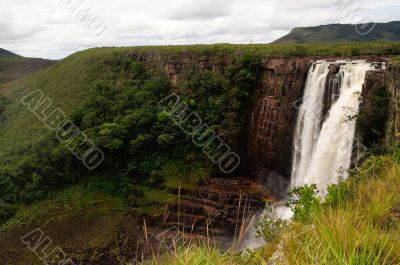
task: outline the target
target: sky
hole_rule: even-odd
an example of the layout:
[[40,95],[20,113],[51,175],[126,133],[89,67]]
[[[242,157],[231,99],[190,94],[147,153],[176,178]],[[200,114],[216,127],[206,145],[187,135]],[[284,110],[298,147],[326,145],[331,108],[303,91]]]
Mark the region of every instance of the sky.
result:
[[163,45],[227,43],[268,43],[288,33],[293,27],[313,26],[334,23],[347,23],[384,22],[400,20],[400,1],[396,0],[251,0],[111,0],[0,0],[0,47],[27,57],[38,57],[52,59],[61,59],[75,52],[93,47],[114,46]]

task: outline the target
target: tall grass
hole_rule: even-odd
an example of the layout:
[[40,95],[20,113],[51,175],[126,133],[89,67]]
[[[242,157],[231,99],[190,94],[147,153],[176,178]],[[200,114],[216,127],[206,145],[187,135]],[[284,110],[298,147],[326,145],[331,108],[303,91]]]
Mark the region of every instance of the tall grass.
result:
[[209,244],[205,244],[197,246],[193,245],[178,247],[170,252],[160,256],[161,257],[154,257],[152,260],[144,264],[153,265],[183,265],[190,264],[197,265],[220,264],[228,264],[228,258],[227,254],[221,254],[217,248],[212,246]]
[[352,189],[355,194],[354,198],[337,207],[330,205],[326,205],[321,209],[311,213],[311,220],[309,224],[296,226],[282,237],[283,245],[284,259],[279,262],[283,264],[328,264],[332,265],[357,264],[361,265],[374,264],[400,264],[400,255],[398,229],[399,222],[398,213],[400,202],[400,173],[399,166],[394,159],[387,157],[377,157],[371,159],[364,167],[374,163],[370,170],[361,170],[359,174],[348,181],[353,185]]
[[176,248],[159,256],[155,256],[150,260],[141,264],[144,265],[214,265],[267,265],[268,261],[266,257],[270,257],[276,251],[276,247],[272,245],[263,248],[256,251],[251,251],[240,254],[233,250],[222,253],[217,247],[207,243],[196,245],[193,244]]

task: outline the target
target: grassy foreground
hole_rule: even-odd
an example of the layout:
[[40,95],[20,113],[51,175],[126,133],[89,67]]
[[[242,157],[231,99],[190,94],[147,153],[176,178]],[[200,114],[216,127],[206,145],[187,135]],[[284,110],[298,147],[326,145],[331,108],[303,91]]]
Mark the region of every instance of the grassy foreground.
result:
[[[366,265],[373,264],[400,264],[400,235],[399,231],[400,219],[400,176],[399,155],[372,157],[361,167],[351,172],[351,176],[347,181],[331,187],[326,201],[322,203],[312,195],[306,203],[295,205],[307,211],[302,211],[303,216],[297,216],[291,224],[281,225],[274,231],[280,231],[271,238],[272,233],[264,233],[268,243],[265,247],[240,255],[232,251],[222,253],[207,244],[203,246],[188,246],[174,250],[162,257],[153,259],[149,264],[161,264],[165,265],[192,264],[200,265],[217,264],[236,265],[249,264],[327,264],[331,265],[354,264]],[[265,229],[274,228],[272,222],[265,221],[260,224]]]

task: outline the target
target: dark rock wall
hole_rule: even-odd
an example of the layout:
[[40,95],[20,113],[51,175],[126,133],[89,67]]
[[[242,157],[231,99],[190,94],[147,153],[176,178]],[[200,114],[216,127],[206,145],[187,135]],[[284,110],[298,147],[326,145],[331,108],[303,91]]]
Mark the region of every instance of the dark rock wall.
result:
[[390,63],[388,66],[387,76],[386,80],[387,88],[391,96],[389,119],[387,127],[386,139],[385,140],[387,147],[393,147],[393,143],[396,141],[400,141],[400,63]]
[[173,87],[178,87],[186,82],[192,76],[200,71],[206,70],[223,73],[225,68],[229,65],[230,61],[229,56],[219,55],[214,54],[208,55],[202,55],[185,52],[174,54],[159,52],[149,52],[145,54],[146,55],[133,53],[128,55],[135,61],[142,61],[151,68],[166,73],[170,79]]
[[[252,102],[249,106],[246,114],[247,122],[242,140],[238,144],[237,151],[241,158],[241,170],[240,174],[257,176],[261,170],[266,174],[270,172],[277,172],[284,177],[289,177],[291,168],[292,156],[293,133],[297,117],[297,110],[295,106],[300,106],[307,74],[314,58],[264,58],[262,74]],[[200,54],[185,52],[172,54],[154,51],[145,54],[133,53],[127,55],[134,60],[141,61],[157,71],[162,71],[168,75],[174,88],[177,89],[199,71],[206,70],[222,73],[230,63],[233,57],[222,53],[210,54]],[[387,144],[392,143],[393,139],[400,137],[400,94],[399,90],[400,84],[400,65],[389,64],[388,70],[381,70],[367,73],[364,94],[368,93],[370,89],[378,87],[387,87],[392,95],[390,119],[388,126]],[[325,99],[325,104],[328,108],[334,99],[329,97],[337,91],[337,85],[333,82],[327,84],[327,89],[332,90]],[[337,78],[338,67],[333,65],[330,73],[332,81]],[[367,101],[362,107],[372,103]]]
[[[264,58],[262,74],[254,98],[247,111],[247,122],[244,134],[241,141],[238,145],[237,150],[241,158],[241,174],[250,175],[256,175],[259,170],[274,170],[287,177],[290,173],[293,135],[297,114],[294,104],[300,101],[302,97],[307,74],[313,60],[309,58]],[[202,55],[183,52],[178,55],[159,53],[154,52],[143,55],[133,53],[128,55],[134,60],[142,61],[152,67],[167,74],[171,80],[173,87],[178,88],[195,73],[204,70],[208,70],[222,73],[229,64],[232,57],[221,54]]]
[[329,66],[329,72],[327,77],[325,87],[326,85],[326,90],[324,96],[324,102],[323,117],[325,117],[331,108],[334,103],[339,98],[340,94],[341,80],[342,76],[339,74],[340,68],[340,64],[333,64]]
[[294,129],[297,117],[297,110],[295,106],[299,106],[302,97],[307,75],[311,62],[309,59],[268,59],[264,61],[264,70],[260,84],[256,91],[256,97],[248,116],[246,143],[242,143],[246,146],[244,157],[247,170],[250,174],[254,175],[261,170],[275,170],[287,177],[290,175],[292,156],[292,146]]
[[[389,116],[388,121],[386,125],[386,134],[383,140],[383,144],[385,149],[391,150],[394,146],[394,142],[400,141],[400,65],[395,63],[390,63],[390,61],[387,65],[387,69],[383,70],[379,70],[371,71],[367,72],[366,79],[363,90],[362,95],[363,101],[361,105],[361,112],[371,107],[374,103],[372,99],[370,99],[368,95],[370,91],[377,89],[386,89],[390,94]],[[360,132],[357,132],[357,135],[360,135]],[[361,141],[364,139],[360,139]]]

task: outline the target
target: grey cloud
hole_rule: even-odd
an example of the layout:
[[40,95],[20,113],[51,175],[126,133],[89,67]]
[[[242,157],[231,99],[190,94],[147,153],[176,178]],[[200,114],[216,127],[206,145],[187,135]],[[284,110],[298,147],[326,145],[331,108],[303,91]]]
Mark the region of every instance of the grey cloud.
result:
[[[26,56],[60,59],[76,51],[90,47],[175,44],[216,43],[228,42],[232,43],[269,42],[284,35],[294,27],[301,26],[308,26],[339,22],[343,22],[343,15],[334,5],[335,0],[244,0],[175,0],[171,1],[159,0],[115,0],[111,1],[103,0],[85,0],[86,4],[91,6],[96,13],[100,15],[108,26],[107,31],[100,36],[93,36],[66,7],[62,0],[0,0],[0,47],[8,49]],[[377,21],[384,21],[395,18],[399,19],[400,7],[397,0],[367,0],[360,3],[368,10]],[[381,18],[378,14],[388,13],[388,6],[393,11],[388,15]]]
[[166,17],[172,20],[181,20],[185,21],[198,20],[207,20],[222,17],[228,16],[230,13],[230,2],[225,0],[204,0],[200,1],[189,0],[185,1],[178,1],[178,3],[173,3],[169,12]]
[[26,38],[35,34],[41,30],[40,26],[36,25],[31,25],[17,21],[13,18],[12,14],[8,14],[4,11],[0,11],[0,43],[8,43],[20,40]]

